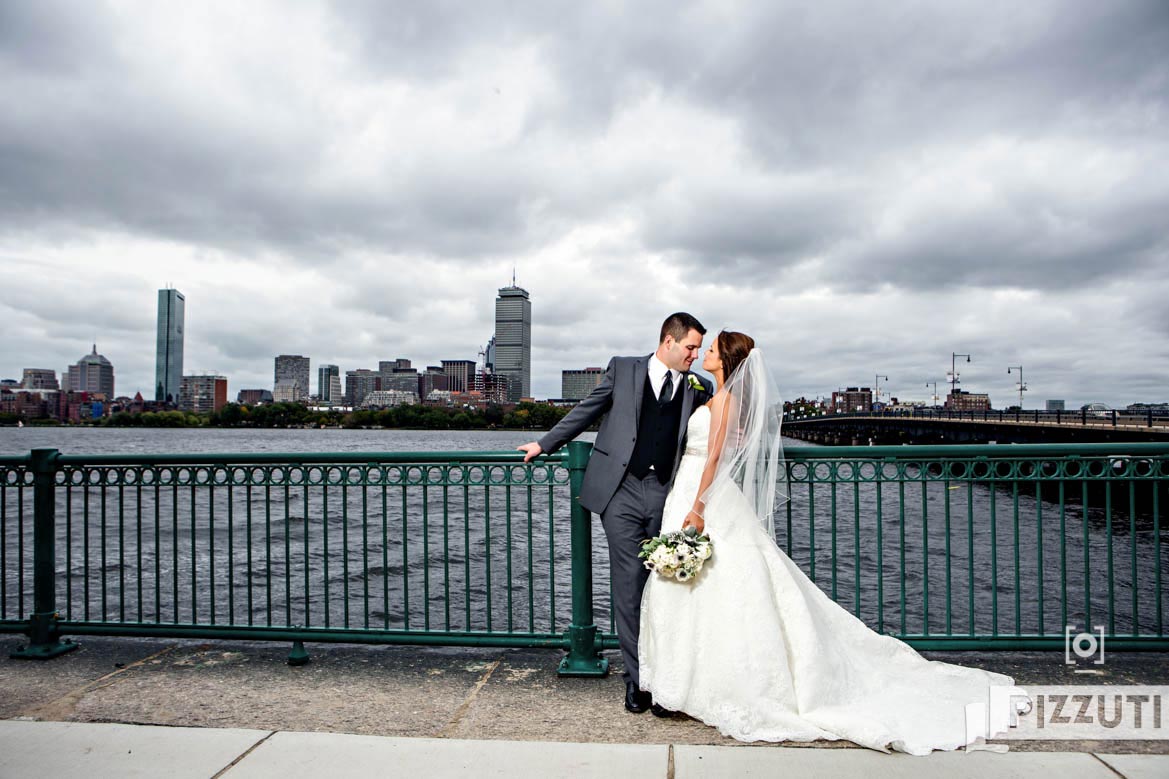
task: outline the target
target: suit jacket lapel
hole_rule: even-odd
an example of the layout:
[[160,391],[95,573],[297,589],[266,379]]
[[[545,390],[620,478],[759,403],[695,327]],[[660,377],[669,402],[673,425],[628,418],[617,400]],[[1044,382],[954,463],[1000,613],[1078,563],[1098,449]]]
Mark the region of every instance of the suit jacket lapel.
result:
[[648,362],[649,356],[636,359],[634,366],[634,399],[634,427],[637,428],[640,422],[640,412],[643,400],[644,390],[648,375]]
[[695,398],[695,391],[689,382],[690,373],[681,373],[680,380],[683,384],[682,389],[684,393],[682,399],[681,414],[678,435],[678,446],[681,446],[685,437],[689,418]]

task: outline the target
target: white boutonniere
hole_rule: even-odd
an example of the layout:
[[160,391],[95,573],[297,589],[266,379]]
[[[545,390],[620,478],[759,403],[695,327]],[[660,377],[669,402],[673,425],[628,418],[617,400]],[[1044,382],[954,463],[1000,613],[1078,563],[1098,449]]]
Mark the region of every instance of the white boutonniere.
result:
[[692,374],[687,374],[687,379],[690,386],[695,390],[700,392],[705,390],[705,389],[701,382]]

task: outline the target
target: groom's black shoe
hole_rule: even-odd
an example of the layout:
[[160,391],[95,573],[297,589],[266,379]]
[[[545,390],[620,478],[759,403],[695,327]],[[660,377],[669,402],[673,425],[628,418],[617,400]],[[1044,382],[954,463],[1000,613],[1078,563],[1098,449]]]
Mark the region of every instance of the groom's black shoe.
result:
[[651,697],[649,693],[641,691],[635,682],[629,681],[626,683],[625,706],[626,710],[632,713],[642,713],[649,709],[651,705]]
[[675,716],[677,712],[665,708],[655,702],[651,706],[651,711],[654,716],[661,718],[671,718]]

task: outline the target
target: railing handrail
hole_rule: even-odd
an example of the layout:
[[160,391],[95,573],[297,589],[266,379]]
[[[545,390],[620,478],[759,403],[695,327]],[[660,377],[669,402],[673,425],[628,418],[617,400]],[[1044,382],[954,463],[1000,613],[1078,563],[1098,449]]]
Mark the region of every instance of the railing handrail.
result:
[[[360,451],[362,452],[242,453],[231,452],[225,453],[149,454],[133,453],[107,454],[60,454],[55,461],[60,465],[172,465],[247,464],[340,464],[359,465],[371,463],[420,464],[496,464],[505,463],[523,464],[523,452],[501,451],[438,451],[414,452]],[[559,464],[567,462],[567,454],[563,451],[548,455],[541,455],[530,464],[554,463]],[[27,457],[16,462],[28,461]]]
[[844,446],[816,445],[784,447],[784,457],[789,460],[835,459],[855,457],[909,459],[928,457],[972,457],[1000,458],[1040,456],[1169,456],[1169,443],[1149,442],[1109,443],[996,444],[959,444]]
[[[337,464],[360,465],[372,463],[415,464],[523,464],[523,453],[503,450],[481,451],[441,451],[409,452],[366,451],[354,452],[250,453],[236,452],[165,454],[123,453],[117,454],[58,454],[54,461],[60,466],[101,465],[316,464]],[[1169,456],[1169,443],[1153,442],[1101,442],[1097,443],[1004,444],[956,444],[849,446],[814,445],[789,446],[784,449],[784,458],[793,461],[866,457],[905,459],[946,456],[1000,458],[1042,456]],[[568,462],[567,450],[561,450],[552,454],[543,454],[533,460],[534,464]],[[0,455],[0,465],[27,465],[32,461],[30,455]]]

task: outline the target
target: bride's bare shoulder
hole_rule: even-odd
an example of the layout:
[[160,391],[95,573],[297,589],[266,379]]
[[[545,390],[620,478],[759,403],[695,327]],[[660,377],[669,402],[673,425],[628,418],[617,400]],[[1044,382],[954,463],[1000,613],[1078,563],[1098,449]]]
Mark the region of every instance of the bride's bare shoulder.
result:
[[724,387],[717,392],[704,404],[709,410],[713,411],[720,407],[725,403],[727,392]]

